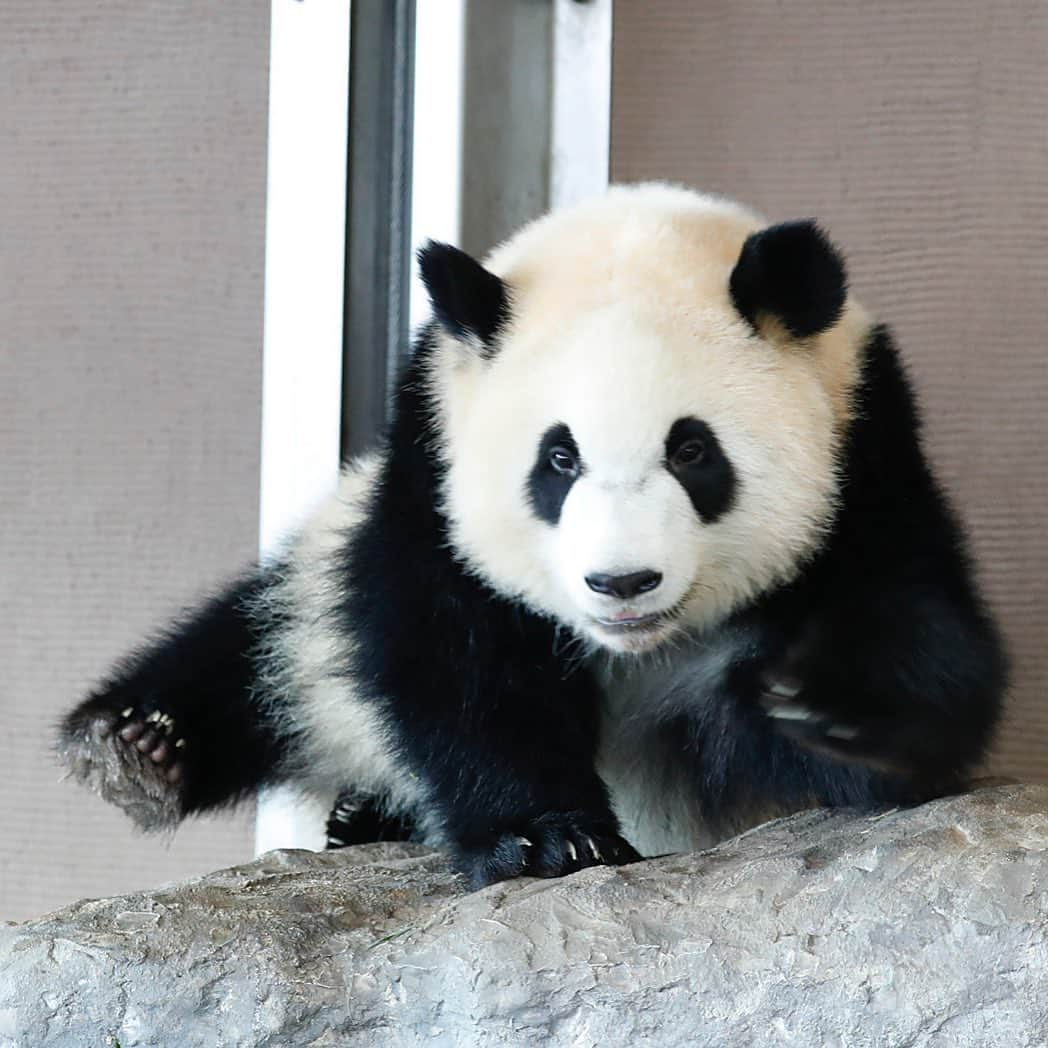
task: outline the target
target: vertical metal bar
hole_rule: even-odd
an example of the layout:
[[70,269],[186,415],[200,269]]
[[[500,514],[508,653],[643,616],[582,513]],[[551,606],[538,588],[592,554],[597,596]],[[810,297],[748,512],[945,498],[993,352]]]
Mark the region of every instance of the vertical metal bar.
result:
[[462,248],[481,256],[519,227],[548,209],[549,194],[553,19],[552,3],[532,0],[466,0],[462,189]]
[[462,247],[481,255],[528,221],[552,207],[563,206],[601,192],[607,186],[610,118],[610,67],[613,0],[548,0],[466,0],[462,181]]
[[391,384],[407,349],[409,304],[415,0],[354,0],[352,7],[350,79],[342,434],[341,448],[344,459],[372,447],[387,418]]

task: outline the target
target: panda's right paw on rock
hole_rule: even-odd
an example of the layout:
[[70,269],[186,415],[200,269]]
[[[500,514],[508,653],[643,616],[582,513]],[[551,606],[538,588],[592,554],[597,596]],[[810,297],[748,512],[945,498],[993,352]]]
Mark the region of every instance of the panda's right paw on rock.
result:
[[488,840],[458,847],[456,851],[457,866],[475,889],[500,881],[523,876],[560,877],[594,865],[621,865],[640,860],[641,856],[618,832],[613,822],[591,818],[583,812],[551,812],[525,822],[518,828],[492,835]]
[[182,783],[184,778],[187,741],[173,718],[159,710],[147,710],[134,705],[114,704],[111,697],[88,699],[70,713],[62,723],[58,745],[60,758],[74,777],[123,810],[144,830],[155,830],[174,827],[183,818]]

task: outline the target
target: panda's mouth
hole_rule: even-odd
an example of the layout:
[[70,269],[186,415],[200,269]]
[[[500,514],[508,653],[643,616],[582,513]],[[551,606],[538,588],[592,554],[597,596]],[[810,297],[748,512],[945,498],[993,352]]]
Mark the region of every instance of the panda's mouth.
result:
[[671,610],[639,615],[625,613],[609,618],[595,618],[596,623],[604,630],[615,633],[642,633],[657,630],[669,622],[675,616]]
[[627,611],[608,617],[592,616],[591,632],[596,635],[602,645],[615,652],[639,654],[657,648],[675,633],[675,625],[679,618],[679,609],[675,607],[651,613],[637,614]]
[[673,604],[654,611],[641,612],[630,605],[622,606],[610,614],[590,616],[591,630],[599,640],[614,651],[639,653],[655,649],[675,635],[681,628],[692,592],[691,589]]

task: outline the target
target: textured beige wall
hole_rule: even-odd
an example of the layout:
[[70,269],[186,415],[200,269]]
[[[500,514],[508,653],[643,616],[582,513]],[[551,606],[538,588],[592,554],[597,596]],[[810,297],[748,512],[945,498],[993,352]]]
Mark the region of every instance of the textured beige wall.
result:
[[207,583],[252,555],[257,534],[268,35],[268,5],[251,2],[128,0],[5,0],[0,33],[0,746],[0,920],[28,916],[78,898],[142,887],[245,858],[251,853],[250,815],[186,828],[169,841],[133,835],[123,817],[60,777],[47,749],[53,721],[112,659]]
[[741,198],[776,219],[814,215],[824,220],[850,256],[853,288],[895,329],[922,393],[933,455],[970,525],[989,596],[999,609],[1016,664],[1011,713],[998,747],[994,771],[1048,779],[1048,465],[1048,348],[1048,6],[1038,0],[972,3],[967,0],[795,0],[787,5],[754,0],[615,0],[611,175],[618,180],[669,178]]

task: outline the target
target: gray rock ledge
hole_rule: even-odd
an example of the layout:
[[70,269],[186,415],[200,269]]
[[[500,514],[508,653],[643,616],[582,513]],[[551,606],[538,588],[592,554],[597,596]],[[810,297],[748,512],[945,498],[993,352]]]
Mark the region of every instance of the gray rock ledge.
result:
[[28,924],[0,926],[0,1046],[103,1046],[384,1046],[433,1045],[696,1046],[1044,1046],[1048,1040],[1048,787],[994,787],[875,818],[815,811],[770,823],[703,853],[668,857],[618,869],[597,868],[557,881],[521,880],[468,895],[440,856],[409,845],[370,845],[339,853],[273,852],[252,863],[172,886],[120,898],[83,902]]

